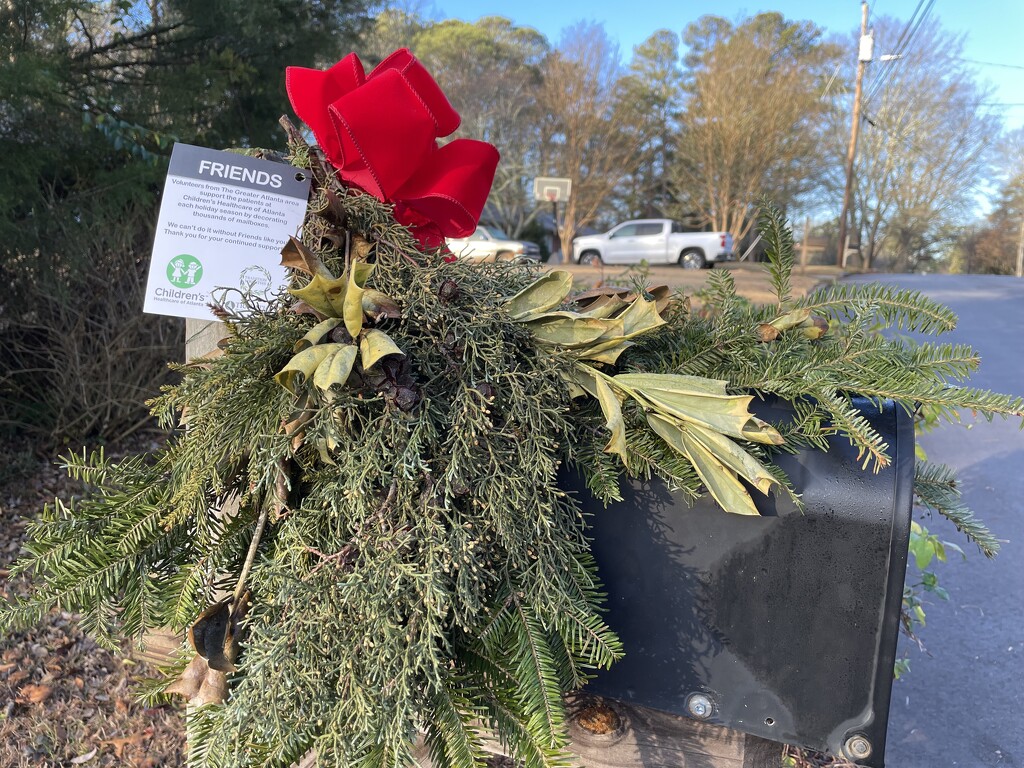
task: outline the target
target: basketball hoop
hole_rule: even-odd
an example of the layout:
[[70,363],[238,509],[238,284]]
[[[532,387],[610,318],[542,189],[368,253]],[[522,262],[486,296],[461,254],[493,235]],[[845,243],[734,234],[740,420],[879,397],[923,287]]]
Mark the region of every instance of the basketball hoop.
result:
[[572,180],[568,178],[546,177],[538,177],[534,179],[534,197],[538,202],[559,203],[566,203],[571,195]]

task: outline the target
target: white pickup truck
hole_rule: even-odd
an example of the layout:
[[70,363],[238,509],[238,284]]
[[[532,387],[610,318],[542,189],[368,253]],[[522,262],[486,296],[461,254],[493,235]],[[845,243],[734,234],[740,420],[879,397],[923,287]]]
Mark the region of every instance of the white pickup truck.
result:
[[728,232],[684,232],[681,225],[669,219],[645,219],[624,222],[603,234],[573,238],[573,260],[581,264],[631,264],[646,261],[650,264],[675,264],[691,269],[710,267],[715,263],[734,259],[733,238]]
[[472,262],[484,262],[503,261],[519,257],[535,261],[540,260],[540,249],[534,242],[513,240],[505,233],[496,227],[479,225],[473,233],[463,238],[447,238],[447,247],[456,257]]

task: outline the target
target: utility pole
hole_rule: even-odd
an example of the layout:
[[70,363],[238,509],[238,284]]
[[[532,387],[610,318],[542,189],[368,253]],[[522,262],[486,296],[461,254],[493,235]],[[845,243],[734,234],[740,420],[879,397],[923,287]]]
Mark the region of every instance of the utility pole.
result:
[[847,230],[847,221],[852,193],[853,171],[860,121],[863,76],[868,62],[872,59],[873,38],[867,33],[868,3],[864,0],[861,6],[862,10],[861,33],[859,44],[858,61],[854,99],[851,135],[847,154],[845,187],[839,225],[839,238],[837,260],[837,265],[841,268],[845,266]]
[[1024,277],[1024,220],[1022,220],[1018,244],[1016,266],[1015,275],[1018,277]]

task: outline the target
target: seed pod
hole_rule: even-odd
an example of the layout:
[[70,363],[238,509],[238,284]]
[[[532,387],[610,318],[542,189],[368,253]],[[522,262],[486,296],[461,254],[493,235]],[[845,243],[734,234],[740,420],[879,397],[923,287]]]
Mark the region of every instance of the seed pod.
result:
[[344,325],[339,325],[329,332],[329,338],[331,342],[342,344],[353,344],[353,338]]
[[439,300],[447,304],[453,303],[460,298],[461,292],[459,285],[455,280],[447,279],[441,283],[437,293]]
[[484,381],[485,382],[479,382],[475,384],[475,390],[481,394],[488,403],[493,401],[497,394],[496,388],[488,382]]
[[414,386],[400,386],[395,389],[393,401],[397,408],[403,412],[409,412],[415,408],[419,403],[421,399],[418,389]]

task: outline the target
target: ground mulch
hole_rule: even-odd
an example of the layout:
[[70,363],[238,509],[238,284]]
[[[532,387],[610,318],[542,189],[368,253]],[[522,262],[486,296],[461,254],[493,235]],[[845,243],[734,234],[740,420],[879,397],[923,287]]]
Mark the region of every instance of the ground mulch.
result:
[[[132,682],[156,674],[145,664],[131,659],[129,643],[117,654],[102,649],[78,628],[74,615],[54,609],[42,624],[26,631],[14,632],[0,639],[0,767],[9,768],[130,766],[140,768],[184,765],[183,707],[167,706],[148,708],[137,702]],[[26,578],[11,578],[8,569],[20,551],[27,521],[57,496],[67,499],[83,490],[51,460],[29,461],[20,476],[0,487],[0,597],[6,600],[29,593],[31,586]],[[126,450],[147,450],[147,441],[135,440]]]

